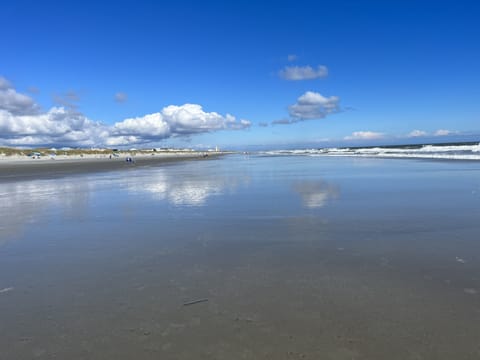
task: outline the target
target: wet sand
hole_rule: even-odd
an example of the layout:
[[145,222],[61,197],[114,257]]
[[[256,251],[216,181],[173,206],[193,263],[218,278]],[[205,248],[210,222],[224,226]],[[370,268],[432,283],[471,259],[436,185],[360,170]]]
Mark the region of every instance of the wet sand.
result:
[[226,154],[220,153],[208,153],[207,157],[205,153],[194,152],[196,153],[163,154],[132,156],[134,163],[126,162],[126,156],[110,158],[106,155],[101,157],[70,157],[54,159],[47,158],[41,159],[26,159],[16,160],[2,159],[0,162],[0,182],[5,181],[13,181],[36,178],[44,178],[62,176],[87,172],[97,172],[124,169],[128,169],[135,167],[148,166],[187,160],[195,160],[215,158]]
[[[2,218],[0,240],[0,354],[2,359],[332,359],[477,359],[480,355],[480,247],[478,243],[479,223],[480,166],[469,164],[339,159],[282,159],[226,157],[218,161],[180,163],[173,166],[137,169],[125,178],[120,172],[89,174],[31,182],[5,183],[0,188]],[[186,306],[191,301],[207,300]]]

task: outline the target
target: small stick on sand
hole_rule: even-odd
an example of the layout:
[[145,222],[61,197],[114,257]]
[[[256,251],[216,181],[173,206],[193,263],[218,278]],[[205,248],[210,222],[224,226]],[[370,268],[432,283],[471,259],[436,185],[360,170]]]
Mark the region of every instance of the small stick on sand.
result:
[[206,302],[209,300],[206,298],[202,298],[204,299],[199,299],[191,301],[184,303],[183,302],[183,306],[187,306],[199,303]]

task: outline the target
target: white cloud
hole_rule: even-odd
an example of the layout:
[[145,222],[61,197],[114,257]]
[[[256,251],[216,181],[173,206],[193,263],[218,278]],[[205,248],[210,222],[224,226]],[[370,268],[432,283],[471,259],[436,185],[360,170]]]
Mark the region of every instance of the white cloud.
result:
[[310,119],[320,119],[325,117],[330,114],[340,112],[339,102],[340,98],[336,96],[326,97],[316,92],[308,91],[298,98],[296,103],[288,108],[290,116],[295,119],[293,122]]
[[238,123],[236,123],[230,127],[231,129],[240,130],[246,129],[251,127],[251,121],[245,119],[241,119]]
[[62,107],[53,107],[47,112],[39,114],[27,115],[16,115],[5,110],[0,109],[0,139],[7,145],[43,145],[52,143],[69,145],[88,146],[94,145],[99,142],[106,131],[106,127],[96,122],[90,120],[80,113],[69,110]]
[[0,76],[0,110],[5,110],[12,114],[17,115],[21,115],[34,114],[39,111],[39,106],[35,103],[33,99],[26,95],[18,93],[12,86],[10,82],[4,78]]
[[406,136],[411,137],[419,137],[426,136],[427,134],[427,132],[420,130],[414,130],[412,131]]
[[113,126],[112,135],[130,136],[134,136],[144,140],[159,140],[173,136],[190,135],[221,130],[231,130],[244,129],[250,127],[251,123],[247,120],[243,120],[237,121],[236,118],[229,114],[223,116],[215,112],[205,112],[200,105],[194,104],[185,104],[181,106],[171,105],[166,107],[160,112],[146,115],[142,117],[130,118],[117,123]]
[[279,72],[280,77],[286,80],[298,81],[301,80],[308,80],[327,77],[328,75],[328,71],[327,67],[322,65],[318,65],[316,69],[315,69],[310,66],[288,66]]
[[194,104],[186,104],[182,106],[169,105],[162,110],[162,114],[171,127],[174,134],[191,134],[233,128],[235,129],[244,127],[248,127],[248,125],[244,123],[240,124],[236,123],[236,118],[229,114],[223,116],[215,112],[205,112],[200,105]]
[[436,136],[445,136],[450,135],[455,133],[456,132],[444,129],[440,129],[438,130],[433,134]]
[[132,144],[139,144],[143,142],[144,142],[141,137],[131,135],[127,136],[109,136],[105,139],[103,144],[107,146],[113,146],[111,147],[120,146],[126,146]]
[[121,136],[129,135],[133,135],[157,137],[163,138],[167,137],[170,132],[170,128],[166,121],[165,121],[160,113],[156,113],[134,118],[129,118],[115,124],[113,127],[112,135],[123,135]]
[[88,119],[85,115],[75,110],[74,102],[78,101],[78,97],[74,91],[66,94],[60,98],[66,101],[67,106],[53,107],[45,112],[40,112],[39,107],[30,97],[17,93],[6,79],[0,77],[0,145],[14,146],[27,145],[58,145],[81,146],[117,146],[135,144],[141,144],[157,141],[171,137],[191,135],[222,130],[236,130],[249,128],[252,124],[247,120],[238,120],[230,114],[222,115],[215,112],[206,112],[198,104],[187,104],[180,106],[171,105],[166,107],[160,112],[134,118],[129,118],[112,125],[108,125]]
[[344,140],[373,140],[380,139],[384,138],[385,135],[383,133],[370,131],[356,131],[358,132],[353,132],[351,135],[344,137]]

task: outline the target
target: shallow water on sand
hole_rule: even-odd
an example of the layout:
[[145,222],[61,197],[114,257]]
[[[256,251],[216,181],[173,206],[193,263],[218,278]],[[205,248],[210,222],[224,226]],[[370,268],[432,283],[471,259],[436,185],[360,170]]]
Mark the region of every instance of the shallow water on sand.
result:
[[[225,158],[34,181],[0,183],[0,359],[413,359],[478,359],[480,355],[480,164],[475,162],[448,162],[377,159],[231,156]],[[184,306],[194,300],[209,300]]]

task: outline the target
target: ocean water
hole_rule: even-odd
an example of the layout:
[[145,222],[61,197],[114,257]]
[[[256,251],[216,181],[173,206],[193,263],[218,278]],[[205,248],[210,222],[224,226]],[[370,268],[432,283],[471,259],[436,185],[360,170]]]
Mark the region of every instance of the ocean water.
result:
[[216,159],[148,167],[133,167],[119,171],[92,173],[33,181],[0,182],[0,359],[400,359],[478,359],[480,353],[480,161],[439,161],[353,156],[280,156],[266,153],[250,156],[234,155]]
[[461,143],[459,144],[431,144],[405,145],[382,147],[357,147],[309,149],[285,150],[266,151],[264,154],[269,155],[287,155],[316,156],[338,156],[361,157],[399,158],[433,159],[454,160],[480,160],[480,143]]

